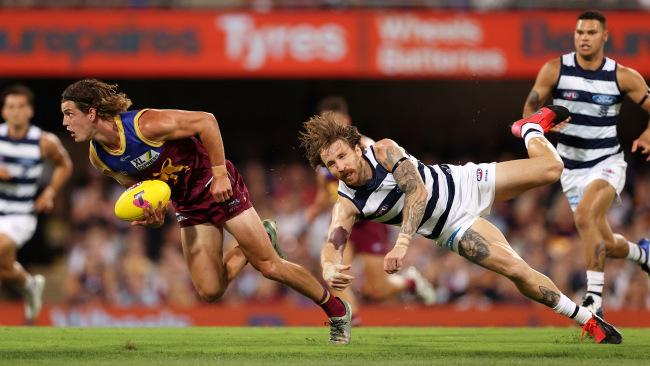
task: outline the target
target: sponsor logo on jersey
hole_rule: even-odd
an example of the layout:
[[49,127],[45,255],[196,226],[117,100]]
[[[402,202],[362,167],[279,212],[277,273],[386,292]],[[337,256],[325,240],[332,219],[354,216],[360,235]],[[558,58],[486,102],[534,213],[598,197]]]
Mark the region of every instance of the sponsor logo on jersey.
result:
[[480,168],[478,168],[476,172],[477,181],[481,181],[483,177],[483,170]]
[[160,154],[153,150],[148,150],[148,151],[136,158],[130,161],[135,168],[139,170],[143,170],[147,168],[153,164],[158,158]]
[[376,212],[376,216],[383,216],[389,209],[389,205],[387,204],[383,204],[385,205],[381,205]]
[[616,97],[611,95],[595,94],[597,95],[592,95],[592,100],[596,103],[602,105],[611,105],[615,103],[616,99]]
[[562,95],[563,99],[570,100],[574,100],[578,99],[579,95],[580,94],[576,91],[568,90],[570,91],[566,91],[562,92]]

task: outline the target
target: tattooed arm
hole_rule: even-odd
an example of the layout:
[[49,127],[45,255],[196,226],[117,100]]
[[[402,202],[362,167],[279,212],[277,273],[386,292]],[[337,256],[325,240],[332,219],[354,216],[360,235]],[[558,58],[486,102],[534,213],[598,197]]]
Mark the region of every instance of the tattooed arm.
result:
[[330,287],[338,290],[342,290],[349,286],[354,277],[343,272],[348,270],[352,267],[342,263],[342,254],[349,237],[357,215],[359,212],[352,202],[345,198],[339,197],[332,210],[332,219],[329,230],[327,240],[321,252],[321,262],[323,273],[323,278]]
[[538,74],[535,83],[526,100],[523,110],[523,117],[527,117],[535,112],[544,105],[551,95],[553,89],[559,77],[560,69],[560,58],[556,58],[543,65]]
[[415,165],[410,160],[405,159],[406,155],[403,149],[392,140],[384,139],[373,145],[378,162],[390,172],[392,172],[394,178],[399,188],[404,192],[405,196],[404,208],[402,213],[403,219],[399,235],[394,248],[386,256],[384,260],[384,268],[386,272],[393,273],[399,270],[402,265],[402,261],[412,237],[416,232],[422,220],[427,201],[427,192],[423,181]]

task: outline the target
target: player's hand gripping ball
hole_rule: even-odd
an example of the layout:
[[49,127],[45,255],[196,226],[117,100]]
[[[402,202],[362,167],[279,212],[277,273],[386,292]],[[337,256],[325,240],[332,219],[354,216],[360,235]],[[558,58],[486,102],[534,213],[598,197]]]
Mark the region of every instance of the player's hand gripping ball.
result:
[[159,180],[146,180],[137,183],[129,188],[119,196],[115,204],[115,215],[120,219],[127,221],[134,221],[144,219],[144,214],[143,209],[149,205],[157,207],[160,201],[163,208],[169,201],[171,194],[171,190],[167,183]]

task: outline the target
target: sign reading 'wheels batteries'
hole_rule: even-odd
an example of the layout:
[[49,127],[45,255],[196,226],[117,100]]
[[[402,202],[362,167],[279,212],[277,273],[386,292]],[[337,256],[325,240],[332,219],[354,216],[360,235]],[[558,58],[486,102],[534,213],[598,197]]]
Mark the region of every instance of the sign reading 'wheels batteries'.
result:
[[[80,10],[18,11],[6,10],[0,13],[0,68],[4,76],[41,76],[184,77],[201,76],[220,77],[415,78],[534,78],[543,62],[573,49],[573,31],[577,12],[523,12],[467,13],[416,11],[323,11],[254,13],[167,11],[162,10],[128,11],[92,11]],[[630,66],[650,77],[650,18],[642,13],[608,13],[609,40],[607,54],[626,66]]]

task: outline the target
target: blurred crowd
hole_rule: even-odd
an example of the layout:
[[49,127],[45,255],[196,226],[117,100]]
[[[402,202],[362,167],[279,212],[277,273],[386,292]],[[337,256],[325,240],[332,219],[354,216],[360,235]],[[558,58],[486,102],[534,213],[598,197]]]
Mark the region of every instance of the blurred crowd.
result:
[[47,0],[0,0],[0,7],[29,8],[37,7],[48,8],[75,7],[102,8],[190,8],[217,9],[232,8],[265,10],[274,9],[313,8],[426,8],[482,10],[497,9],[582,9],[586,8],[632,10],[650,8],[650,0],[576,0],[572,1],[552,0],[537,1],[533,0],[407,0],[59,0],[55,1]]
[[[60,259],[43,268],[49,279],[46,301],[73,304],[99,303],[120,306],[154,306],[158,305],[191,306],[199,302],[184,261],[177,224],[171,206],[165,224],[160,230],[132,226],[116,219],[113,214],[113,204],[123,188],[88,168],[87,162],[82,159],[76,162],[76,170],[83,173],[70,188],[70,197],[60,197],[71,208],[62,215],[47,216],[41,223],[44,228],[43,243],[62,246]],[[567,201],[556,184],[530,191],[512,201],[495,205],[489,219],[503,231],[513,247],[531,266],[553,279],[563,292],[578,300],[586,289],[583,248],[578,238]],[[277,220],[281,245],[290,260],[301,264],[320,277],[319,252],[324,240],[329,222],[328,214],[324,214],[311,225],[306,221],[305,210],[315,197],[315,176],[313,170],[302,162],[268,166],[256,162],[237,164],[244,176],[254,204],[261,217]],[[432,241],[417,237],[407,255],[405,267],[416,266],[435,287],[439,304],[452,304],[460,308],[488,308],[503,303],[519,304],[528,302],[510,282],[469,262],[456,254],[436,246]],[[614,231],[635,239],[650,235],[650,174],[630,170],[627,189],[610,212],[610,222]],[[650,309],[650,293],[648,276],[626,260],[610,260],[606,266],[606,309]],[[279,284],[264,278],[248,265],[233,283],[221,303],[272,302],[289,298],[299,302],[309,301]],[[354,285],[358,292],[363,282],[358,262],[352,266],[357,279]],[[231,238],[224,243],[226,248],[235,244]],[[392,301],[414,301],[409,296]],[[501,160],[512,158],[504,155]]]

